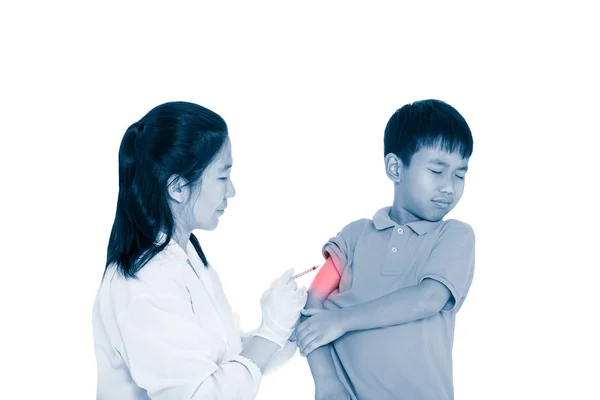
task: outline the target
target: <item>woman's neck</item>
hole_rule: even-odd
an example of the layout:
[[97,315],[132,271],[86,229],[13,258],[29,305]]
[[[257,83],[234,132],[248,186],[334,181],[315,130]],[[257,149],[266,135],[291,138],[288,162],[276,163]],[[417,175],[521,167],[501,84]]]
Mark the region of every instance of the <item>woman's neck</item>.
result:
[[187,247],[192,231],[192,230],[185,229],[180,227],[176,227],[173,233],[173,239],[187,254]]

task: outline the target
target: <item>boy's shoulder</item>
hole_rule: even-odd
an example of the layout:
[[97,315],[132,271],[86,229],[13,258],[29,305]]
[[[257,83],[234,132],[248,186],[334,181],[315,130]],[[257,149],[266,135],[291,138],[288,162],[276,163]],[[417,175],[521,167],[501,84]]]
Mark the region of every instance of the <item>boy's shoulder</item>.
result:
[[354,243],[359,240],[360,237],[364,231],[365,227],[372,222],[369,218],[362,218],[353,221],[347,224],[338,232],[337,236],[343,238],[346,242],[350,243]]
[[[457,235],[464,236],[475,236],[474,231],[471,225],[463,221],[456,219],[442,220],[435,230],[438,232],[438,238]],[[365,230],[369,228],[375,229],[375,224],[373,219],[367,218],[360,218],[349,223],[343,227],[340,233],[343,236],[358,239]]]
[[342,232],[354,233],[361,232],[368,224],[372,223],[372,220],[368,218],[360,218],[349,223],[342,228]]
[[455,219],[449,219],[443,221],[440,227],[442,228],[449,229],[464,229],[473,231],[473,229],[470,224],[466,223],[466,222]]
[[455,219],[450,219],[442,221],[437,230],[439,238],[460,236],[463,237],[470,237],[474,239],[475,235],[474,231],[471,225],[463,221]]

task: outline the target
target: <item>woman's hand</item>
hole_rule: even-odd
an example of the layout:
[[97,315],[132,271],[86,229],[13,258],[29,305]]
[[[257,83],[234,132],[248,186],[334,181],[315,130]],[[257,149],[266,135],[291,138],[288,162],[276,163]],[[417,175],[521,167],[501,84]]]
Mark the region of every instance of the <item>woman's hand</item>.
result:
[[307,293],[304,288],[299,288],[294,280],[290,279],[293,273],[293,268],[284,273],[281,277],[275,280],[269,288],[264,293],[261,298],[262,318],[262,325],[254,335],[261,336],[276,343],[282,348],[292,333],[295,326],[300,316],[300,312],[306,303]]
[[308,356],[311,352],[317,348],[332,342],[347,332],[340,313],[338,310],[310,309],[301,311],[303,315],[311,317],[297,326],[295,331],[296,341],[301,355]]
[[263,311],[268,311],[273,319],[281,325],[287,328],[293,328],[300,316],[300,313],[306,303],[307,295],[306,289],[302,288],[298,288],[297,283],[291,279],[294,270],[289,268],[281,277],[274,281],[269,289],[265,293],[261,299],[261,304],[263,307]]

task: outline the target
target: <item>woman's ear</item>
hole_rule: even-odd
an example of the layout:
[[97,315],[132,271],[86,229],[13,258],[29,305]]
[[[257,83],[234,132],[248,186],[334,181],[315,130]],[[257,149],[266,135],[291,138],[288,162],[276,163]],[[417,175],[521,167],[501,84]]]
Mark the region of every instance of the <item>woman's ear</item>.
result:
[[389,179],[396,183],[402,182],[402,166],[403,166],[402,162],[398,156],[392,153],[390,153],[385,156],[386,173]]
[[183,203],[185,199],[185,192],[187,187],[185,179],[177,175],[173,175],[169,178],[167,186],[168,194],[169,198],[179,203]]

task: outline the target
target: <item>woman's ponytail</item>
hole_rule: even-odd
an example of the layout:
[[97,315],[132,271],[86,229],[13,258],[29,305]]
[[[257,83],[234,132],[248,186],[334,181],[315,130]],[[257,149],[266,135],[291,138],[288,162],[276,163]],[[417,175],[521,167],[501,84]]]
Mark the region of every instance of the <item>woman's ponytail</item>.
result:
[[[136,146],[139,135],[143,134],[143,125],[138,122],[129,127],[122,140],[119,150],[119,191],[115,218],[108,244],[106,268],[111,264],[116,263],[120,272],[127,277],[135,277],[135,275],[148,260],[165,247],[167,243],[163,242],[160,246],[155,246],[154,241],[160,231],[160,224],[149,215],[143,200],[146,196],[141,192],[149,190],[143,183],[147,178],[138,176],[143,171],[137,172],[140,155]],[[166,239],[170,241],[170,235]]]
[[135,144],[139,129],[138,130],[139,123],[135,123],[128,128],[121,142],[119,150],[119,190],[128,189],[132,187],[135,174],[136,165]]

